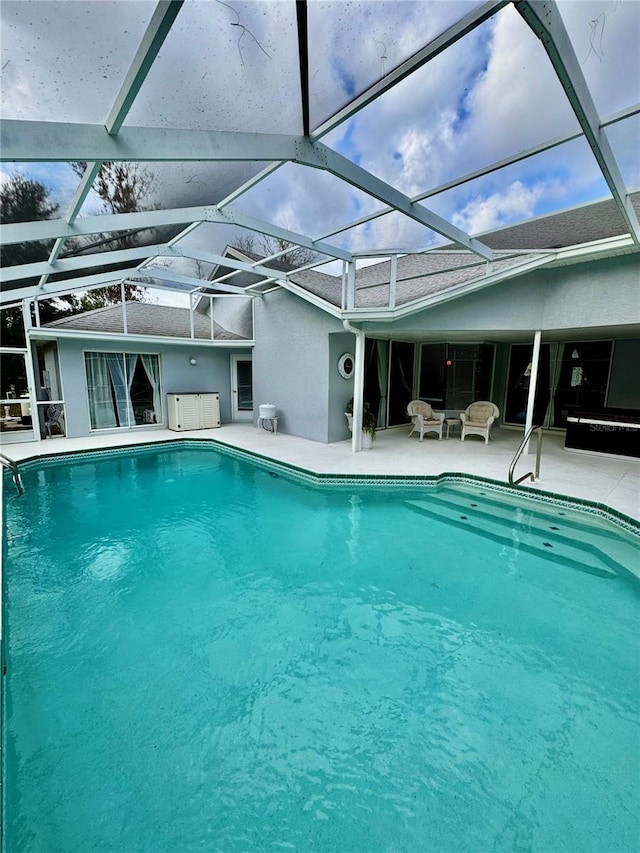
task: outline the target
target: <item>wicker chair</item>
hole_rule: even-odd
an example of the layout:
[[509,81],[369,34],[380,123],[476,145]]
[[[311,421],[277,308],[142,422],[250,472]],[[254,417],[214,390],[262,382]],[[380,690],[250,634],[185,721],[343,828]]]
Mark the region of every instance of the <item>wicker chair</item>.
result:
[[466,435],[478,435],[485,438],[485,445],[489,442],[491,426],[500,413],[498,408],[494,403],[487,401],[479,401],[471,404],[464,412],[460,413],[460,419],[462,423],[461,434],[461,439],[463,442]]
[[62,406],[57,404],[53,404],[47,407],[45,415],[45,426],[48,437],[53,437],[53,429],[57,429],[63,437],[65,436],[64,415],[64,410]]
[[421,442],[425,433],[432,432],[437,433],[440,441],[442,438],[442,432],[445,415],[444,413],[434,413],[429,403],[418,400],[412,400],[407,407],[407,414],[411,417],[412,427],[409,436],[418,431]]

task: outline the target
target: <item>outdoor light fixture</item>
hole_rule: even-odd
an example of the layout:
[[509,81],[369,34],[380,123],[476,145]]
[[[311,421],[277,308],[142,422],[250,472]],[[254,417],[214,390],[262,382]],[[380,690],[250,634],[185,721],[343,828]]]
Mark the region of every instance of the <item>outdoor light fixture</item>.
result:
[[197,359],[193,356],[192,355],[189,359],[189,362],[191,366],[195,366],[197,363]]

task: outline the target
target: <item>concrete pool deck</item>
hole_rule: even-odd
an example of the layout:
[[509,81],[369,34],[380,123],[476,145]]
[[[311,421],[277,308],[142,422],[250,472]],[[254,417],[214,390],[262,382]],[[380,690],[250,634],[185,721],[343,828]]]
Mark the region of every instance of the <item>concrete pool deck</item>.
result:
[[[435,435],[426,436],[421,443],[416,436],[408,437],[408,426],[379,431],[372,449],[352,454],[350,441],[322,444],[282,433],[275,435],[248,424],[234,423],[216,429],[177,433],[166,429],[144,429],[72,439],[57,438],[34,442],[5,443],[0,449],[16,462],[40,456],[184,439],[209,439],[321,474],[437,475],[445,473],[460,472],[507,482],[509,466],[521,440],[521,432],[504,428],[494,429],[489,446],[479,437],[471,437],[461,442],[457,434],[439,441]],[[536,483],[522,483],[522,489],[537,489],[603,504],[636,520],[640,520],[640,460],[567,451],[563,448],[564,434],[546,432],[543,441],[540,481]],[[521,457],[516,470],[516,478],[535,466],[535,454]]]

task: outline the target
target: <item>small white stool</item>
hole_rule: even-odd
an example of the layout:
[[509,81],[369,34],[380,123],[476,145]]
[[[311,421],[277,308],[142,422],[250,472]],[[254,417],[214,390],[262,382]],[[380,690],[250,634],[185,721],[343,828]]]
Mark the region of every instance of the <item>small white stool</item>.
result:
[[274,417],[258,417],[257,423],[257,427],[259,431],[261,430],[275,434],[277,434],[278,417],[276,416]]

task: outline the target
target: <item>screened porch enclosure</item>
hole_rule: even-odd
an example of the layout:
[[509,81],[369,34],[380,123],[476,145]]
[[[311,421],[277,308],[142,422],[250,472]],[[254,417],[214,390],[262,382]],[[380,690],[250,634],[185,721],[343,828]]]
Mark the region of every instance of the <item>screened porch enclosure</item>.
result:
[[367,338],[365,345],[365,371],[364,398],[373,412],[378,412],[378,428],[402,425],[408,422],[407,405],[412,399],[420,399],[431,404],[435,410],[456,414],[475,401],[492,398],[492,382],[495,353],[495,345],[486,343],[427,343],[374,339]]
[[163,419],[159,356],[154,354],[88,352],[84,355],[91,430],[126,428],[162,423]]
[[[534,422],[545,427],[562,429],[566,428],[568,416],[577,410],[598,411],[609,405],[608,390],[612,362],[613,344],[611,340],[599,341],[582,341],[547,343],[541,344],[533,414]],[[511,346],[505,405],[504,421],[519,425],[525,423],[532,364],[532,346],[528,344],[519,344]]]

